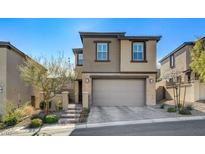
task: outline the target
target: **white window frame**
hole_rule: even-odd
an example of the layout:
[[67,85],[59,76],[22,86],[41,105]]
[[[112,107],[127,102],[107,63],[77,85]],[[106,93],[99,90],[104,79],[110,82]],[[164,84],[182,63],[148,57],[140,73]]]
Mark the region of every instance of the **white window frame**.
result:
[[[103,43],[105,42],[99,43],[99,42],[95,45],[97,46],[96,49],[97,47],[96,51],[97,49],[96,53],[97,55],[96,56],[96,60],[99,61],[108,61],[108,51],[109,53],[108,48],[108,43]],[[98,54],[100,53],[106,53],[106,58],[101,57],[101,59]],[[106,45],[106,49],[105,51],[103,46]],[[100,50],[99,46],[102,46],[101,49],[101,51],[98,50]]]
[[170,66],[172,69],[175,65],[175,62],[174,55],[171,55],[170,58]]
[[[78,66],[79,65],[83,65],[83,54],[81,53],[79,53],[77,57],[78,58],[77,61]],[[80,62],[81,60],[81,64]]]
[[[144,42],[134,42],[132,45],[132,61],[144,61],[145,60],[144,53],[145,52],[144,49]],[[141,53],[142,55],[142,59],[137,58],[135,59],[134,57],[134,53]],[[137,49],[136,51],[134,48],[135,45],[139,46],[140,44],[142,49],[141,51],[138,51],[138,46]]]

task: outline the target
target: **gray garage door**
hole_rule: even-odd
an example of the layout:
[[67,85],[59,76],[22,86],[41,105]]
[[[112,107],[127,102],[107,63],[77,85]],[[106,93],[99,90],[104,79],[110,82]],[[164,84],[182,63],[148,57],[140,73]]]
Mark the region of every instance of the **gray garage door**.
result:
[[93,82],[93,105],[96,106],[144,106],[145,102],[145,80],[143,79],[94,79]]

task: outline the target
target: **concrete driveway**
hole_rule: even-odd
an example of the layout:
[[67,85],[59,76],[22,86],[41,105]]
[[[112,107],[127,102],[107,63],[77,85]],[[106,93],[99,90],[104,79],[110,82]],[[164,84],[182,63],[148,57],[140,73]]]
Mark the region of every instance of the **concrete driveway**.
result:
[[[169,113],[165,110],[167,109],[160,109],[159,105],[155,105],[157,106],[147,107],[130,107],[126,106],[120,107],[91,107],[90,113],[88,119],[87,124],[102,123],[112,122],[125,121],[131,121],[138,120],[153,119],[168,118],[175,117],[179,117],[183,116],[177,113]],[[194,116],[205,115],[200,112],[193,110],[191,115],[189,116]]]

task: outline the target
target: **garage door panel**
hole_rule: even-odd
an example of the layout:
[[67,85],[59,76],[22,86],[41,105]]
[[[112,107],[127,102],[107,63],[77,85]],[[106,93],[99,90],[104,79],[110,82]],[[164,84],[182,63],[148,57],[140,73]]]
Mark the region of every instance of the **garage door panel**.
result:
[[94,79],[93,82],[93,105],[98,106],[144,106],[145,98],[145,81],[142,79],[135,79],[137,80],[131,79],[126,80],[124,79]]

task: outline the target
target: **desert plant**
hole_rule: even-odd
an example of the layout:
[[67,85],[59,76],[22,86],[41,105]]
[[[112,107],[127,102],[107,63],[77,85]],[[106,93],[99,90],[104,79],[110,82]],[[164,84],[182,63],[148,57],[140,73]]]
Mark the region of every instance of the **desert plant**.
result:
[[26,104],[21,107],[16,109],[15,112],[16,112],[22,117],[31,116],[34,112],[34,108],[30,105]]
[[60,100],[58,101],[57,101],[55,106],[56,110],[57,111],[61,111],[63,108],[63,104],[61,100]]
[[169,107],[167,110],[167,112],[176,112],[176,108],[174,107]]
[[87,121],[87,118],[90,111],[91,110],[87,108],[83,108],[83,110],[80,115],[79,122],[83,123]]
[[56,93],[58,93],[62,91],[66,82],[70,80],[71,81],[75,80],[76,78],[76,74],[73,66],[68,62],[67,58],[65,58],[63,54],[59,54],[56,58],[52,57],[51,58],[43,57],[39,58],[35,61],[30,58],[26,59],[24,64],[20,66],[19,67],[19,71],[20,69],[22,79],[33,86],[33,88],[34,88],[40,91],[43,91],[43,99],[45,102],[45,107],[44,109],[47,114],[49,111],[49,101],[53,98],[55,97]]
[[186,106],[186,109],[190,111],[193,110],[193,106],[190,104]]
[[37,118],[32,120],[31,119],[30,128],[37,128],[43,125],[43,123],[41,119]]
[[56,115],[52,114],[51,115],[47,115],[45,118],[45,123],[51,124],[59,122],[58,121],[58,117]]
[[191,111],[185,108],[179,110],[179,114],[186,115],[191,115]]
[[3,119],[3,123],[7,126],[13,126],[17,124],[19,118],[15,115],[13,114],[11,115],[6,115]]
[[39,108],[42,110],[44,110],[46,106],[46,102],[45,101],[41,101],[39,104]]
[[0,123],[0,129],[4,129],[5,127],[4,123]]
[[33,114],[31,117],[31,121],[32,120],[37,118],[40,119],[44,121],[46,114],[45,113],[41,111],[41,112]]
[[165,104],[161,104],[160,107],[160,109],[164,109],[165,108]]

